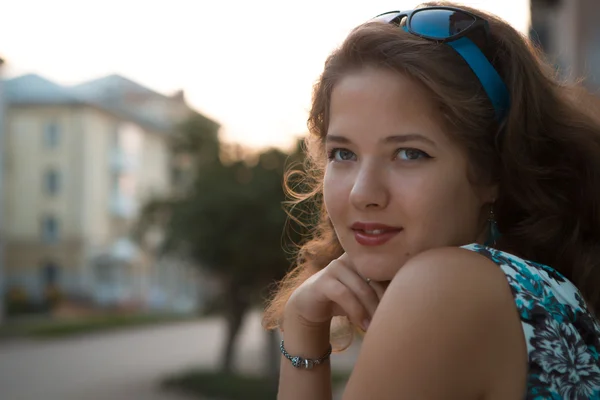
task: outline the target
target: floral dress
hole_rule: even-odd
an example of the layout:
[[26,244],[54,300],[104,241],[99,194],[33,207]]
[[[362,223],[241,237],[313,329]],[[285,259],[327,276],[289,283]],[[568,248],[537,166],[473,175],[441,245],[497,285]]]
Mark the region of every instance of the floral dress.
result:
[[547,399],[600,399],[600,325],[588,308],[576,287],[562,275],[548,266],[528,261],[502,251],[476,244],[470,244],[463,248],[482,254],[499,266],[505,274],[512,291],[521,320],[528,351],[529,366],[526,399],[536,400]]

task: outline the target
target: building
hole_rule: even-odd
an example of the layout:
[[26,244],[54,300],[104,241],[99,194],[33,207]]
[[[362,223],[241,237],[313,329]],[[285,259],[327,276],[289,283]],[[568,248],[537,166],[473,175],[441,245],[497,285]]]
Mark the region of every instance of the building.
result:
[[1,57],[0,59],[0,323],[4,321],[5,312],[4,308],[5,288],[4,281],[5,283],[4,271],[5,267],[4,258],[4,231],[3,227],[4,225],[3,201],[4,197],[3,195],[4,191],[3,172],[5,161],[3,154],[4,132],[5,119],[4,116],[4,97],[2,73],[4,61]]
[[172,190],[171,173],[172,162],[167,139],[175,123],[192,111],[186,104],[180,92],[173,97],[162,95],[125,78],[115,75],[71,87],[61,86],[37,75],[25,75],[4,82],[7,102],[4,181],[5,185],[3,229],[6,241],[6,283],[8,288],[21,287],[35,300],[42,300],[50,290],[57,290],[69,297],[89,300],[102,304],[120,304],[129,303],[163,307],[194,308],[197,298],[195,271],[188,266],[171,262],[167,266],[152,254],[142,251],[129,236],[143,202],[155,196],[169,196]]
[[531,39],[539,43],[550,59],[568,80],[575,81],[586,77],[585,85],[593,92],[600,90],[600,25],[596,20],[600,13],[600,3],[596,0],[531,0]]

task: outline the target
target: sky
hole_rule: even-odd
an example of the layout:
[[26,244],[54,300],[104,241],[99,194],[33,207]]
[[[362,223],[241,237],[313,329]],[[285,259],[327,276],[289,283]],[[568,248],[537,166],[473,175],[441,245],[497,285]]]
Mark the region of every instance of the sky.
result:
[[[385,11],[414,8],[419,1],[395,0],[305,0],[296,2],[265,0],[244,1],[207,0],[4,0],[1,9],[3,20],[0,26],[0,56],[6,60],[6,77],[12,77],[27,73],[35,73],[61,84],[73,84],[115,73],[120,74],[167,95],[183,88],[191,106],[222,124],[222,138],[256,148],[269,146],[288,147],[294,138],[306,132],[306,121],[313,85],[320,73],[327,55],[340,44],[352,28]],[[524,33],[529,29],[529,0],[463,0],[460,2],[496,13]]]

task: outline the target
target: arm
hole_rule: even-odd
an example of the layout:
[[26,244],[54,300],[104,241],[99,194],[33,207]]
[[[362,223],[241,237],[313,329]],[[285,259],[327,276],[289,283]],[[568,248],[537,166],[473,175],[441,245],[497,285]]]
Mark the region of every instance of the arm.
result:
[[[289,360],[282,356],[281,363],[278,398],[283,400],[300,399],[328,400],[332,399],[331,375],[330,360],[310,370],[295,368]],[[312,359],[316,359],[322,356],[329,348],[330,332],[329,326],[313,326],[301,321],[293,315],[287,314],[283,326],[285,347],[287,352],[292,355]]]
[[[384,287],[376,282],[367,283],[356,271],[346,255],[343,255],[312,276],[296,289],[286,304],[283,325],[283,334],[286,351],[292,356],[314,359],[322,357],[329,349],[330,325],[333,316],[346,316],[357,326],[371,320],[384,293]],[[308,399],[313,400],[328,400],[332,398],[330,365],[328,361],[309,370],[294,368],[290,361],[282,356],[280,372],[279,393],[278,398],[282,400]]]
[[490,261],[474,253],[455,248],[431,250],[413,258],[402,267],[386,291],[367,333],[355,368],[344,393],[344,400],[378,399],[485,399],[490,392],[503,393],[498,398],[522,397],[525,392],[525,385],[527,354],[519,319],[509,287],[501,270]]

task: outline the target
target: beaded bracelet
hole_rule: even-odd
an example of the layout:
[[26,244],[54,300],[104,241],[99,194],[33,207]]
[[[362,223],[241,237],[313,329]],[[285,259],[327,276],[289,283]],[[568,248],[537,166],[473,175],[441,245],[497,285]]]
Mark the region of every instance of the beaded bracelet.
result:
[[280,344],[280,350],[284,357],[290,360],[295,368],[300,368],[304,367],[306,369],[312,369],[314,365],[318,365],[323,363],[330,357],[332,350],[331,344],[328,350],[325,355],[317,359],[307,359],[297,356],[292,356],[285,350],[284,345],[283,339]]

